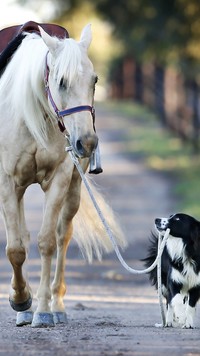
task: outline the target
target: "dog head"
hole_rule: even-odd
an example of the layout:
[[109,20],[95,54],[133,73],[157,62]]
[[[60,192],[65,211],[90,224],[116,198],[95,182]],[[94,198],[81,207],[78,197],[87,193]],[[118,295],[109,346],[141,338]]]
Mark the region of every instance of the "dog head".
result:
[[192,240],[196,240],[196,239],[200,240],[200,224],[196,219],[191,216],[181,213],[176,214],[172,215],[168,218],[156,218],[155,221],[155,225],[157,230],[164,233],[169,227],[170,231],[170,235],[181,238],[186,239],[191,238]]

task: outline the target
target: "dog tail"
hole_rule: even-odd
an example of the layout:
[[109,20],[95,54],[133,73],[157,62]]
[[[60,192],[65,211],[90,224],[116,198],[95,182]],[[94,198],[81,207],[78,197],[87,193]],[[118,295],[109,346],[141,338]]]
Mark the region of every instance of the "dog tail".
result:
[[[168,274],[171,268],[170,261],[166,246],[165,246],[162,254],[161,263],[161,269],[162,287],[162,291],[163,295],[167,298],[168,293],[167,290],[167,282]],[[146,268],[150,267],[155,260],[157,256],[158,252],[158,236],[152,232],[148,249],[148,253],[147,257],[142,260],[144,262],[145,268]],[[154,285],[156,289],[158,289],[157,274],[157,267],[156,267],[150,272],[149,273],[149,279],[153,287]]]
[[[149,241],[148,253],[146,258],[142,259],[142,260],[144,263],[145,268],[147,268],[151,266],[155,260],[157,256],[158,252],[158,236],[152,232]],[[157,267],[156,267],[150,272],[149,273],[149,278],[151,285],[156,287],[157,290]]]

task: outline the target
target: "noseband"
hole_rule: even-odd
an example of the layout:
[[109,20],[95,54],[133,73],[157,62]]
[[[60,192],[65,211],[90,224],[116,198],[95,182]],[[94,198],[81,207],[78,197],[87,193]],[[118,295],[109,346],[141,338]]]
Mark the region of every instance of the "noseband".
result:
[[65,127],[62,119],[66,116],[79,112],[85,111],[89,111],[91,113],[93,121],[94,130],[95,132],[95,125],[94,127],[95,121],[95,110],[94,106],[87,105],[83,105],[74,107],[67,109],[67,108],[63,110],[59,110],[53,99],[49,86],[49,67],[47,63],[47,57],[49,52],[48,51],[46,55],[45,66],[45,89],[46,93],[57,116],[58,124],[59,128],[61,132],[64,132],[66,128]]

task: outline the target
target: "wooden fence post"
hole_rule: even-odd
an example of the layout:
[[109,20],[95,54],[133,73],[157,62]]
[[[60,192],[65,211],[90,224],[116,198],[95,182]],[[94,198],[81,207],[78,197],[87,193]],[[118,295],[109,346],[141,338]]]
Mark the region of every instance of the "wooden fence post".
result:
[[164,68],[158,65],[155,65],[155,89],[154,87],[155,95],[155,109],[161,119],[161,121],[163,125],[166,124],[165,117],[165,107],[164,103],[165,93],[164,80],[165,72]]
[[192,120],[192,137],[193,147],[196,153],[199,149],[199,98],[199,87],[195,79],[191,81],[192,100],[192,113],[193,111]]

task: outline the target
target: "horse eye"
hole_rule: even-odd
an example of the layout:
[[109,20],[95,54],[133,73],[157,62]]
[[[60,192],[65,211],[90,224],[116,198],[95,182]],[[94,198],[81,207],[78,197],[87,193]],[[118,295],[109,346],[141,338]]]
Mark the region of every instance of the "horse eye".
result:
[[98,81],[99,80],[98,76],[96,76],[94,81],[95,85]]
[[62,77],[59,84],[59,88],[63,90],[66,90],[67,87],[66,82],[63,77]]

